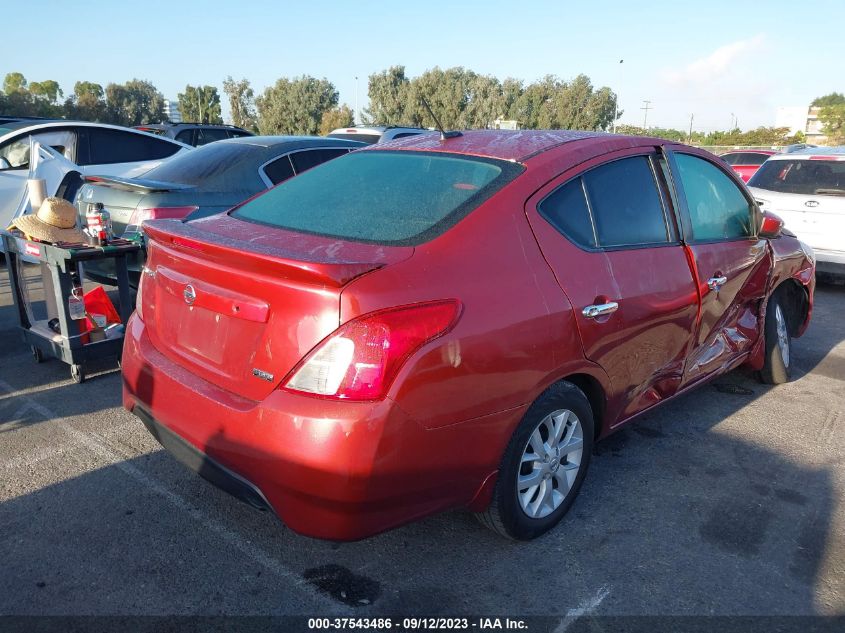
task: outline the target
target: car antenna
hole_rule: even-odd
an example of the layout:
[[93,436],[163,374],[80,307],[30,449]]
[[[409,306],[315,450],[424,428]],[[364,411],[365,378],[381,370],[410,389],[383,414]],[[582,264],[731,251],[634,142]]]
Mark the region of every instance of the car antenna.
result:
[[462,136],[461,131],[445,131],[443,127],[433,112],[424,96],[420,95],[419,98],[434,121],[441,135],[441,140]]

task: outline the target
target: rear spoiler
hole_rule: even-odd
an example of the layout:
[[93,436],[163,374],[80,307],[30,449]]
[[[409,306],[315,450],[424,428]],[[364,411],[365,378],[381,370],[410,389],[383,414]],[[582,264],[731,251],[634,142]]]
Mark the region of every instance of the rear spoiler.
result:
[[84,182],[95,184],[128,191],[139,191],[145,193],[182,190],[194,188],[195,186],[178,183],[151,180],[140,178],[128,178],[116,176],[109,176],[89,175],[84,177]]
[[[200,230],[180,220],[162,219],[143,221],[143,229],[149,241],[148,248],[157,244],[166,249],[175,249],[188,256],[202,254],[203,259],[219,263],[223,266],[243,269],[249,272],[277,275],[300,283],[333,287],[341,287],[355,278],[391,263],[389,260],[373,261],[376,257],[361,257],[354,261],[325,257],[308,260],[305,252],[297,252],[285,247],[283,243],[278,246],[270,246]],[[395,252],[395,260],[401,260],[408,256],[406,252]],[[414,251],[410,246],[395,251]]]

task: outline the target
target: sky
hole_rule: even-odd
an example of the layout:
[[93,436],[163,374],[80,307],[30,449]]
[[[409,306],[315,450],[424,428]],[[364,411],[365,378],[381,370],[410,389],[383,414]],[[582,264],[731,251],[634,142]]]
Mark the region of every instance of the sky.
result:
[[249,79],[257,95],[281,77],[308,75],[329,79],[340,92],[340,103],[366,108],[367,76],[393,65],[405,65],[407,76],[414,77],[433,67],[461,66],[483,74],[533,81],[551,73],[565,80],[586,73],[595,87],[608,86],[618,94],[622,123],[643,125],[645,100],[650,100],[647,125],[687,129],[692,114],[694,130],[728,129],[734,120],[743,129],[773,125],[778,106],[805,106],[817,96],[845,90],[845,0],[817,0],[810,4],[777,0],[570,1],[430,0],[420,3],[321,0],[323,2],[147,0],[141,3],[112,0],[30,0],[26,3],[14,2],[2,12],[5,33],[17,33],[15,46],[2,46],[0,76],[17,71],[31,81],[56,80],[67,95],[77,80],[119,84],[133,78],[149,80],[172,101],[187,83],[221,86],[226,76]]

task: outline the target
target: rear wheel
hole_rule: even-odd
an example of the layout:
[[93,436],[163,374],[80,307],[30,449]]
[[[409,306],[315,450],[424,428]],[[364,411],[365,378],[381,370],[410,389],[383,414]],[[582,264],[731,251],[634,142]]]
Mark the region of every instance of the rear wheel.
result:
[[503,457],[491,505],[478,517],[485,525],[506,537],[521,540],[528,540],[538,537],[552,528],[561,520],[573,503],[587,470],[593,445],[593,416],[588,400],[576,386],[570,383],[563,382],[550,387],[529,409],[513,435]]
[[782,304],[782,293],[775,293],[770,299],[766,314],[764,332],[765,358],[764,365],[760,372],[761,381],[768,384],[781,384],[789,381],[792,367],[790,325],[787,317],[787,313]]

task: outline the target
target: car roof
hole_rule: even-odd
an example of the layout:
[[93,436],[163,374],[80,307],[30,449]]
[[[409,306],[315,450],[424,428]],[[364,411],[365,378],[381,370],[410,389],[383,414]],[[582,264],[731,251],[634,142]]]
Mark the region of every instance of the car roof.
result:
[[593,139],[597,141],[609,138],[623,138],[601,132],[562,130],[470,130],[461,132],[460,136],[452,137],[442,140],[438,131],[407,137],[368,147],[365,151],[396,150],[417,150],[464,154],[520,162],[540,153],[565,143]]
[[0,132],[0,142],[7,136],[30,130],[35,131],[43,129],[48,129],[71,126],[80,127],[86,127],[124,131],[150,136],[163,141],[176,144],[182,147],[191,148],[193,147],[176,140],[156,135],[129,127],[120,126],[116,125],[72,120],[40,120],[36,121],[30,120],[15,122],[13,128],[11,123],[3,126],[0,130],[5,130]]
[[774,155],[768,160],[793,160],[791,159],[806,160],[812,159],[815,157],[826,157],[835,158],[839,160],[845,160],[845,146],[833,146],[829,147],[809,147],[801,149],[788,153]]
[[277,136],[247,136],[217,141],[213,144],[230,144],[249,145],[267,148],[274,148],[282,145],[287,146],[283,149],[293,150],[301,148],[320,147],[339,147],[362,148],[368,145],[360,141],[314,136],[301,136],[279,135]]

